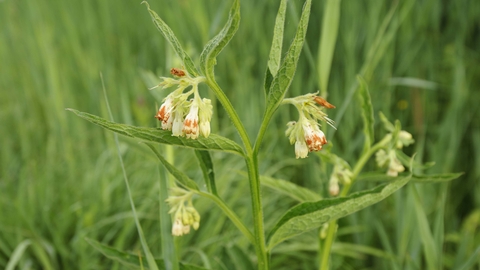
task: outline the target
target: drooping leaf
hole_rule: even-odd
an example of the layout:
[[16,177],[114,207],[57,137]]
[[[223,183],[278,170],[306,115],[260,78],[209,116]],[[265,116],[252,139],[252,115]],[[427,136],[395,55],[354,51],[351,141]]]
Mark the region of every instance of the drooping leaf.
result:
[[273,36],[272,45],[270,51],[268,63],[268,67],[270,72],[273,76],[276,76],[280,65],[283,41],[284,30],[285,18],[287,4],[287,0],[282,0],[276,17]]
[[265,186],[275,190],[283,194],[301,202],[313,201],[317,201],[323,199],[320,195],[306,188],[297,185],[288,181],[287,181],[266,176],[260,176],[261,184]]
[[[140,268],[140,259],[145,260],[145,258],[141,257],[137,254],[133,254],[121,251],[109,246],[103,244],[99,242],[88,238],[84,238],[89,244],[108,258],[116,261],[128,267],[133,267]],[[205,268],[189,264],[180,263],[180,270],[206,270]],[[164,260],[160,259],[155,259],[155,261],[159,267],[160,270],[166,270]],[[149,269],[148,266],[143,265],[144,269]]]
[[296,32],[295,36],[279,69],[271,84],[267,99],[267,106],[265,114],[267,120],[272,116],[275,110],[277,109],[292,81],[296,70],[298,60],[303,47],[308,24],[311,6],[311,0],[307,0],[304,5],[302,13]]
[[213,165],[213,163],[209,152],[204,150],[195,150],[195,154],[202,170],[202,171],[207,188],[209,192],[215,195],[217,195]]
[[145,144],[154,152],[154,153],[160,161],[171,174],[176,178],[178,183],[184,187],[190,190],[199,191],[199,189],[196,183],[185,174],[179,170],[167,161],[158,151],[152,144],[148,143]]
[[129,125],[114,123],[97,116],[88,113],[82,112],[72,109],[67,109],[82,118],[88,121],[107,129],[123,135],[151,142],[174,145],[203,150],[214,150],[230,152],[243,156],[243,150],[238,144],[224,137],[212,134],[207,138],[201,137],[195,140],[179,137],[172,136],[170,131],[164,130],[157,128],[137,127]]
[[199,74],[196,68],[194,63],[190,57],[182,47],[180,43],[175,35],[169,26],[160,18],[156,12],[152,10],[147,2],[143,1],[146,5],[149,13],[155,25],[165,38],[170,44],[172,46],[176,53],[182,61],[188,73],[194,77],[197,77]]
[[218,55],[234,36],[239,26],[240,18],[240,5],[239,0],[234,0],[234,1],[230,10],[228,19],[226,23],[220,33],[208,42],[205,46],[200,56],[200,63],[202,72],[211,80],[215,79],[214,78],[214,66],[216,63],[216,58]]
[[383,200],[394,192],[402,187],[410,180],[411,176],[407,176],[396,180],[386,185],[381,185],[370,190],[355,193],[347,197],[343,197],[331,199],[326,199],[315,202],[306,202],[298,205],[290,209],[286,213],[277,223],[269,234],[269,250],[282,241],[309,230],[320,227],[324,223],[343,217]]
[[[419,183],[438,183],[447,182],[456,179],[464,173],[445,173],[443,174],[433,174],[429,175],[413,174],[410,182]],[[376,172],[372,172],[368,173],[363,173],[359,175],[358,180],[359,181],[385,182],[389,182],[394,180],[398,178],[396,177],[389,176],[384,173]]]
[[359,81],[359,89],[358,94],[362,111],[362,116],[364,127],[363,131],[365,136],[364,147],[364,151],[367,151],[371,146],[374,141],[374,115],[373,108],[370,95],[366,81],[360,76],[357,76],[357,80]]

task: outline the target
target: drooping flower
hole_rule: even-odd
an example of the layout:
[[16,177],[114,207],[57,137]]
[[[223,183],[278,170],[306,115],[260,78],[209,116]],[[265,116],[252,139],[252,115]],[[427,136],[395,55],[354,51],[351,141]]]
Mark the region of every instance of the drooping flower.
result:
[[212,110],[211,100],[209,99],[203,98],[202,102],[200,103],[199,112],[199,120],[200,134],[205,137],[207,138],[210,134],[210,123],[213,111]]
[[198,138],[199,133],[198,116],[198,102],[194,99],[191,104],[190,106],[190,110],[185,119],[183,124],[183,128],[182,130],[184,134],[185,134],[187,138],[195,139]]
[[324,133],[319,129],[318,124],[314,121],[310,121],[306,120],[308,121],[304,121],[303,128],[305,141],[308,147],[309,151],[317,151],[321,150],[323,145],[328,143],[327,142],[327,141]]
[[155,117],[156,118],[160,121],[162,121],[162,129],[167,130],[171,130],[171,125],[172,121],[171,114],[173,110],[174,106],[173,105],[173,98],[170,96],[168,96],[163,104],[162,104]]

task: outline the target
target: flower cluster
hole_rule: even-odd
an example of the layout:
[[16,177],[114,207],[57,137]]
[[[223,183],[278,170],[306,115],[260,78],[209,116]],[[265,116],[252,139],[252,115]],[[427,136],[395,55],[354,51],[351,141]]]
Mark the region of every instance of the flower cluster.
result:
[[309,152],[321,150],[323,145],[328,143],[327,142],[325,135],[320,129],[320,125],[317,121],[319,120],[327,123],[333,127],[333,121],[327,117],[327,113],[323,112],[321,107],[330,108],[335,108],[335,107],[322,98],[317,96],[317,92],[304,95],[293,98],[288,98],[283,100],[282,104],[291,104],[295,106],[299,113],[299,121],[292,121],[287,124],[286,136],[289,137],[290,143],[295,145],[295,150],[296,158],[303,158],[307,157]]
[[387,175],[395,177],[400,173],[404,171],[405,169],[400,160],[398,159],[396,151],[403,148],[403,146],[407,146],[414,143],[414,140],[411,134],[406,131],[402,130],[399,131],[395,141],[393,141],[393,136],[394,128],[392,124],[388,122],[385,117],[381,115],[386,127],[391,133],[388,133],[385,137],[386,141],[390,142],[388,147],[384,149],[380,149],[376,154],[376,162],[379,167],[388,167]]
[[351,170],[349,165],[344,161],[342,159],[342,162],[337,162],[334,166],[333,171],[330,177],[329,184],[329,192],[331,196],[337,196],[339,193],[339,188],[340,190],[339,184],[350,184],[353,176],[353,174]]
[[[162,129],[172,131],[172,136],[185,136],[191,139],[196,139],[201,135],[207,138],[210,134],[210,124],[212,113],[212,107],[210,99],[200,97],[198,89],[198,84],[204,81],[205,77],[200,77],[192,78],[183,70],[172,68],[171,72],[177,79],[161,77],[163,81],[152,89],[159,87],[166,88],[174,86],[178,87],[165,98],[155,117],[162,122]],[[184,92],[190,85],[191,89]],[[189,98],[193,93],[193,98],[189,100]]]
[[190,225],[196,230],[200,227],[200,216],[196,209],[193,206],[192,201],[192,197],[193,193],[176,187],[171,189],[172,196],[171,196],[166,200],[171,208],[169,214],[174,213],[174,220],[172,228],[172,234],[175,236],[181,236],[190,233]]

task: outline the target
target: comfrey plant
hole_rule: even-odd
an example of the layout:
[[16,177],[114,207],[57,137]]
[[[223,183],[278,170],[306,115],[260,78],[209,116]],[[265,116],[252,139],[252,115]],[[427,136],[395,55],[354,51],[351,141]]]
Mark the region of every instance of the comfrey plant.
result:
[[[188,266],[179,262],[174,254],[173,241],[164,232],[168,230],[176,237],[191,233],[191,227],[201,230],[200,215],[192,203],[192,196],[199,196],[213,201],[239,230],[255,249],[257,269],[269,269],[272,249],[281,242],[310,230],[319,229],[319,247],[320,269],[328,269],[331,249],[337,227],[337,220],[385,199],[410,181],[421,182],[447,181],[456,178],[459,174],[425,176],[414,174],[415,169],[422,166],[402,152],[402,148],[414,142],[411,134],[401,129],[400,122],[390,123],[382,113],[380,117],[388,133],[384,138],[375,143],[374,134],[374,114],[366,82],[360,76],[357,91],[363,119],[365,140],[363,152],[353,166],[340,157],[334,154],[322,128],[328,125],[336,129],[336,125],[327,115],[326,110],[336,108],[317,93],[307,93],[301,96],[285,98],[287,91],[292,81],[304,42],[310,13],[311,0],[306,0],[301,15],[294,38],[284,57],[281,58],[286,5],[286,0],[281,1],[276,23],[264,88],[266,107],[256,139],[252,143],[231,102],[216,81],[214,74],[215,59],[233,37],[240,24],[240,0],[234,0],[226,23],[221,32],[206,44],[200,56],[199,70],[165,22],[145,3],[154,23],[173,48],[183,64],[183,68],[172,68],[170,76],[161,78],[161,83],[150,88],[155,91],[166,91],[173,88],[163,101],[155,116],[160,122],[161,128],[138,127],[115,123],[87,113],[70,110],[79,116],[93,123],[120,134],[142,140],[151,149],[167,171],[177,180],[171,185],[167,196],[167,179],[161,176],[160,187],[164,193],[161,205],[166,201],[170,207],[169,215],[161,215],[163,260],[155,260],[146,243],[126,180],[133,212],[146,260],[150,269],[158,269],[160,264],[167,269],[204,269],[197,266]],[[290,104],[298,110],[299,120],[287,123],[285,145],[292,144],[296,158],[302,159],[314,154],[319,155],[322,161],[330,165],[331,171],[328,186],[329,198],[324,198],[319,194],[291,183],[269,178],[269,184],[297,199],[300,203],[287,211],[267,233],[265,229],[260,185],[264,178],[260,176],[258,156],[263,137],[274,114],[280,106]],[[212,161],[209,151],[223,151],[241,156],[245,161],[249,183],[253,224],[244,224],[234,211],[226,205],[216,190]],[[165,159],[156,148],[155,143],[192,148],[201,166],[206,188],[201,190],[197,183]],[[216,95],[216,99],[225,110],[239,135],[243,146],[229,139],[211,132],[212,105],[210,99],[200,97],[198,89],[199,84],[205,84]],[[118,261],[141,266],[141,259],[92,241],[92,245]],[[385,182],[377,187],[349,195],[351,186],[362,177]],[[374,155],[382,173],[360,174],[365,165]],[[173,221],[169,225],[168,216]]]

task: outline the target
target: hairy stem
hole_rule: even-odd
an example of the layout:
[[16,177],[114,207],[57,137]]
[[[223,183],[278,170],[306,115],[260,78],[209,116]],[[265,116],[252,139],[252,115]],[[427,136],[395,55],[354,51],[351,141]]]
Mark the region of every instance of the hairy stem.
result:
[[260,185],[258,167],[257,152],[253,151],[249,138],[246,131],[235,110],[231,104],[228,98],[215,81],[215,80],[207,76],[207,84],[215,93],[218,99],[224,108],[238,132],[243,143],[245,152],[245,159],[248,171],[251,197],[254,226],[254,241],[258,264],[258,269],[268,269],[268,260],[266,250],[263,219],[263,211],[261,201]]

